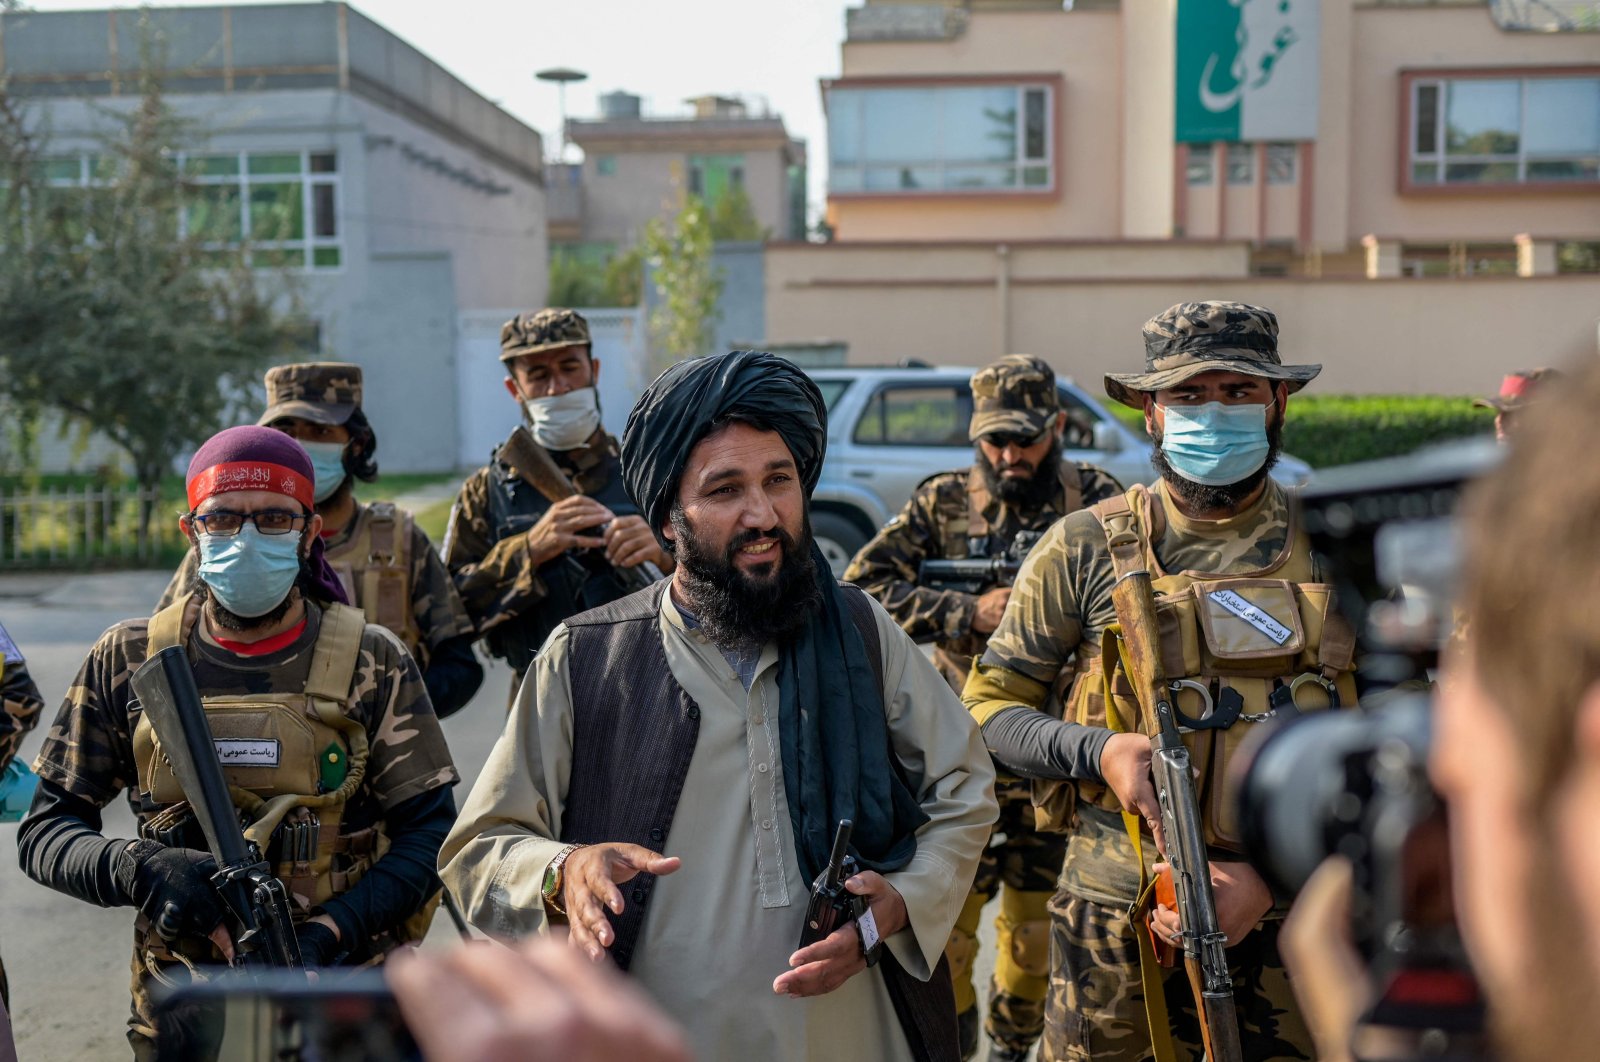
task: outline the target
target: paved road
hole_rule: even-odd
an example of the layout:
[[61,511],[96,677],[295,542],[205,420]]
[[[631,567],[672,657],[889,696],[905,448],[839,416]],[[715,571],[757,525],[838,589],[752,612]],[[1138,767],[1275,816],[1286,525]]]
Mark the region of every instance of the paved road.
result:
[[[24,1061],[127,1059],[123,1030],[127,1009],[132,917],[129,909],[100,909],[34,884],[16,867],[15,825],[0,825],[0,895],[3,899],[0,945],[10,980],[19,1056]],[[43,722],[24,744],[23,754],[31,759],[86,653],[103,629],[124,618],[147,614],[167,582],[165,573],[139,572],[76,576],[0,575],[0,620],[23,650],[48,704]],[[470,787],[500,730],[510,683],[510,669],[491,663],[483,687],[471,705],[443,724],[464,783],[457,793],[458,802]],[[132,837],[133,819],[125,803],[106,808],[105,829],[108,836]],[[443,914],[435,922],[424,947],[450,947],[455,932]],[[992,968],[993,928],[985,924],[979,970]]]

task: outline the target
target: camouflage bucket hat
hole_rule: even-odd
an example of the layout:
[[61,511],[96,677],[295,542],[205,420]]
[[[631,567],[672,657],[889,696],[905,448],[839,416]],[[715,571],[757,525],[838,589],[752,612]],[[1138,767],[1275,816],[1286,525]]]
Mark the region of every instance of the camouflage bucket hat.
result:
[[262,427],[287,416],[328,425],[343,425],[362,404],[362,369],[353,363],[316,362],[275,366],[265,374],[268,407],[257,422]]
[[1517,412],[1539,399],[1541,395],[1536,393],[1553,384],[1559,384],[1565,374],[1550,368],[1540,368],[1510,374],[1504,377],[1497,395],[1474,400],[1474,407],[1494,409],[1497,413]]
[[1105,389],[1110,396],[1133,408],[1143,409],[1142,393],[1174,386],[1201,373],[1222,369],[1288,383],[1290,394],[1301,389],[1321,372],[1321,364],[1283,365],[1278,354],[1278,319],[1270,310],[1236,302],[1207,301],[1177,304],[1144,324],[1143,332],[1146,349],[1146,372],[1135,374],[1105,374]]
[[504,324],[501,330],[501,361],[505,362],[517,357],[573,345],[583,345],[592,349],[589,326],[585,318],[573,310],[560,308],[549,308],[538,311],[522,313]]
[[969,427],[969,440],[976,442],[983,435],[1000,432],[1034,435],[1044,430],[1061,408],[1053,369],[1040,358],[1012,353],[981,369],[972,378],[973,413]]

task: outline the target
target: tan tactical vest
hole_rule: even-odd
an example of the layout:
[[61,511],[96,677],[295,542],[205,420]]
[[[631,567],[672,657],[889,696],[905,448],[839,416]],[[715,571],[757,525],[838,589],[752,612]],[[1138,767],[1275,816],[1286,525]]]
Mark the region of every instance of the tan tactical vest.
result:
[[[1310,543],[1291,512],[1284,550],[1261,570],[1228,576],[1196,571],[1165,572],[1151,544],[1160,540],[1165,524],[1160,501],[1141,485],[1121,497],[1108,499],[1091,508],[1102,524],[1130,515],[1144,564],[1152,578],[1165,672],[1179,712],[1199,722],[1237,717],[1226,727],[1186,729],[1184,737],[1197,773],[1197,789],[1208,846],[1237,850],[1241,844],[1228,773],[1231,760],[1254,727],[1276,716],[1357,705],[1353,673],[1354,633],[1336,608],[1332,586],[1314,581]],[[1104,633],[1100,655],[1086,654],[1068,700],[1068,716],[1083,724],[1154,735],[1157,723],[1143,712],[1126,677],[1118,645],[1120,630],[1115,624]],[[1035,785],[1041,828],[1066,830],[1077,799],[1114,813],[1122,810],[1115,796],[1104,784],[1083,781]]]
[[361,608],[368,622],[385,627],[399,637],[414,657],[418,654],[421,636],[412,607],[411,562],[413,516],[389,502],[372,502],[363,506],[349,539],[327,550],[326,558],[344,586],[347,598]]
[[[380,823],[348,834],[341,830],[342,811],[364,780],[369,752],[365,726],[345,713],[357,672],[365,615],[355,608],[336,604],[325,606],[304,692],[206,696],[201,699],[247,839],[275,860],[272,872],[283,881],[291,897],[297,924],[315,906],[350,889],[389,847]],[[149,721],[141,715],[132,739],[140,796],[164,808],[140,826],[142,836],[167,842],[162,833],[178,828],[191,813]],[[147,653],[186,643],[201,610],[192,595],[185,595],[150,619]],[[160,961],[208,961],[206,954],[183,954],[154,935],[140,918],[141,944],[147,966],[159,977]],[[433,912],[430,908],[378,946],[380,950],[423,936]]]

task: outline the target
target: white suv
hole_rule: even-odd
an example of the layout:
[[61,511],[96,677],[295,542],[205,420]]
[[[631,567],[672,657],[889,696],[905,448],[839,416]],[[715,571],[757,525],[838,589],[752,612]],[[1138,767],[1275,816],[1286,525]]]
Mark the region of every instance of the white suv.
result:
[[[911,365],[895,368],[808,370],[824,396],[829,412],[827,457],[810,507],[815,538],[836,574],[842,574],[852,557],[881,525],[898,512],[921,482],[936,473],[970,467],[974,449],[967,435],[973,404],[969,384],[974,368]],[[1062,404],[1070,419],[1062,459],[1098,465],[1126,485],[1154,480],[1150,441],[1117,420],[1094,398],[1068,378],[1057,377]],[[1274,470],[1275,479],[1296,486],[1310,477],[1310,466],[1285,454]]]

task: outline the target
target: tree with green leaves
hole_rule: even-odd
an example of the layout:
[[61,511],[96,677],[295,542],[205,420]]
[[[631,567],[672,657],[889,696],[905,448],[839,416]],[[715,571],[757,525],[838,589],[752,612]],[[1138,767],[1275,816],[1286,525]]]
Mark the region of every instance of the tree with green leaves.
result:
[[643,243],[651,268],[651,278],[660,299],[649,317],[653,368],[660,372],[674,362],[710,353],[715,327],[720,317],[719,301],[723,287],[722,273],[713,263],[714,240],[709,210],[702,199],[690,195],[670,227],[657,218],[647,226]]
[[[126,452],[139,485],[153,488],[180,458],[217,430],[247,417],[253,387],[263,366],[304,350],[307,331],[289,275],[252,271],[249,246],[207,238],[206,201],[179,166],[180,152],[201,137],[165,103],[157,64],[146,54],[133,107],[100,106],[108,125],[88,180],[60,180],[34,110],[0,84],[0,395],[22,412],[59,411],[76,427],[97,432]],[[148,531],[148,510],[141,518],[141,535]]]
[[710,222],[713,238],[716,242],[731,241],[767,241],[771,235],[771,230],[760,223],[755,215],[753,205],[743,185],[730,185],[713,203],[710,210]]

